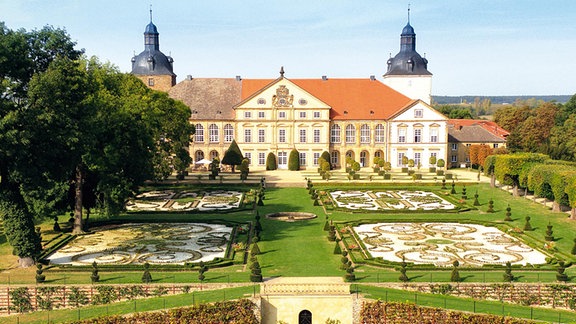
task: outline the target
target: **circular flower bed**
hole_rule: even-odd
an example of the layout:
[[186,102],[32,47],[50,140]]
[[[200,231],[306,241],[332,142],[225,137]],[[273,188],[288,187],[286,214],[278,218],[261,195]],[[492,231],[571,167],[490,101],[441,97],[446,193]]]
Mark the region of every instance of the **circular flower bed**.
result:
[[312,213],[298,212],[279,212],[277,213],[268,214],[267,213],[266,218],[271,219],[290,222],[296,221],[313,219],[317,217],[316,215]]

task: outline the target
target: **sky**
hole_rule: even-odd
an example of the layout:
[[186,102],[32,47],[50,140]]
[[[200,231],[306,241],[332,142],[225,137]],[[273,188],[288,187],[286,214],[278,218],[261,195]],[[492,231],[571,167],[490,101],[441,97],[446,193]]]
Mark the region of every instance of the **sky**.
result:
[[174,71],[179,82],[189,75],[197,77],[277,78],[282,65],[287,78],[364,78],[374,75],[380,80],[385,72],[387,59],[399,52],[400,34],[408,19],[408,6],[410,6],[410,24],[415,28],[417,51],[429,60],[428,70],[433,73],[432,94],[441,96],[480,95],[570,95],[576,94],[576,0],[343,0],[180,0],[99,0],[0,0],[0,19],[11,29],[39,29],[46,25],[65,29],[87,56],[97,56],[101,61],[113,63],[123,72],[130,72],[132,56],[145,50],[143,33],[150,20],[150,9],[159,32],[161,51],[174,58]]

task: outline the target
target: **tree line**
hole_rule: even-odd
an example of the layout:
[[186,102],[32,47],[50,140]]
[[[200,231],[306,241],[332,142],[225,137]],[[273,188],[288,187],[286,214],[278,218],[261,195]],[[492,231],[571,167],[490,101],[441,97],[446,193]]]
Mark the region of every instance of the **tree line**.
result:
[[96,57],[86,58],[82,50],[75,49],[75,44],[65,30],[47,26],[39,30],[11,30],[0,21],[0,128],[0,212],[8,241],[22,266],[32,265],[43,247],[34,226],[36,221],[71,211],[74,215],[73,233],[82,233],[91,209],[97,208],[107,215],[119,214],[127,198],[146,180],[164,180],[173,172],[182,174],[192,161],[187,150],[193,127],[189,124],[190,110],[184,104],[169,98],[167,94],[150,90],[133,75],[122,73],[113,65],[99,62]]

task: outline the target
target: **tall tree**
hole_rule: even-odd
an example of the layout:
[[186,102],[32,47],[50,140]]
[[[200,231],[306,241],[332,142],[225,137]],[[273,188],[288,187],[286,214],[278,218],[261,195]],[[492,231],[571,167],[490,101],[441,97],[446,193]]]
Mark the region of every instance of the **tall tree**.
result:
[[235,168],[236,166],[241,164],[243,159],[243,157],[242,153],[235,140],[233,140],[230,145],[228,149],[227,149],[221,162],[222,164],[231,165],[232,167],[232,172],[235,172]]

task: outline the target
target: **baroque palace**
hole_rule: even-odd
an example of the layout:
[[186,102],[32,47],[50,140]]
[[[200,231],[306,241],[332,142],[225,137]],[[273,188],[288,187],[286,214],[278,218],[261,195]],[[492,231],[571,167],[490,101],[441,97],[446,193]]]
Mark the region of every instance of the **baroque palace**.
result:
[[381,82],[374,76],[362,79],[344,78],[288,79],[282,67],[276,79],[208,78],[188,77],[176,84],[172,58],[163,54],[159,48],[159,34],[151,19],[144,32],[145,50],[132,58],[132,72],[151,88],[167,92],[172,98],[180,100],[190,107],[192,114],[190,122],[195,125],[196,131],[189,149],[194,160],[221,158],[234,139],[243,153],[250,161],[250,168],[264,169],[267,155],[271,152],[276,156],[278,168],[287,168],[289,152],[293,149],[299,150],[301,168],[315,168],[323,151],[330,152],[332,166],[339,168],[345,167],[346,157],[351,157],[365,167],[372,166],[375,157],[383,158],[396,168],[401,167],[404,155],[427,168],[430,155],[448,161],[448,118],[430,107],[432,74],[427,70],[428,60],[416,52],[416,34],[409,22],[402,30],[399,53],[387,61],[387,69]]

